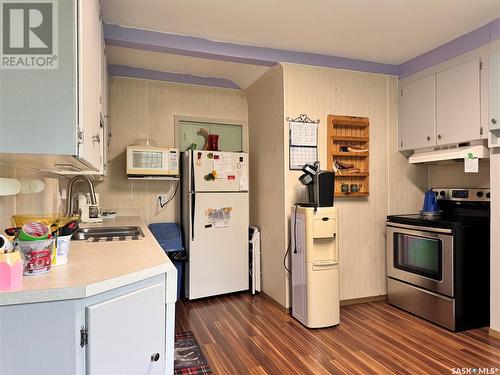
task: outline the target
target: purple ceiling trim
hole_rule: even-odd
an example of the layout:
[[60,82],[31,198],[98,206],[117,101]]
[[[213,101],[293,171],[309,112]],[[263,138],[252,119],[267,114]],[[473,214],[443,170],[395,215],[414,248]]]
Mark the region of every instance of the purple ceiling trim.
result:
[[450,59],[490,43],[490,41],[500,38],[500,18],[469,33],[459,37],[434,49],[405,62],[399,66],[399,77],[403,78],[428,68],[444,62]]
[[384,64],[335,56],[301,52],[212,41],[207,39],[132,28],[115,25],[104,24],[105,39],[107,44],[129,48],[225,61],[265,66],[272,66],[280,62],[293,63],[393,75],[403,78],[485,45],[494,40],[500,39],[500,17],[488,24],[399,65]]
[[124,47],[196,57],[266,66],[272,66],[279,62],[293,63],[377,73],[394,75],[398,75],[399,69],[398,65],[385,64],[327,55],[290,51],[264,47],[260,47],[213,41],[207,39],[132,28],[127,28],[122,26],[105,24],[104,29],[106,44]]
[[119,76],[144,79],[164,81],[179,83],[225,88],[236,89],[242,89],[234,82],[227,79],[211,77],[204,77],[187,74],[176,73],[159,71],[147,69],[130,67],[119,65],[108,65],[108,71],[111,76]]
[[275,62],[265,61],[255,59],[241,58],[230,56],[216,55],[218,54],[195,51],[193,51],[177,48],[173,48],[155,45],[134,42],[130,42],[114,39],[105,38],[106,45],[110,45],[127,48],[156,52],[187,56],[198,58],[212,59],[215,60],[248,64],[270,67],[276,63]]
[[500,39],[500,18],[498,18],[496,19],[490,23],[490,41],[494,41],[495,40]]

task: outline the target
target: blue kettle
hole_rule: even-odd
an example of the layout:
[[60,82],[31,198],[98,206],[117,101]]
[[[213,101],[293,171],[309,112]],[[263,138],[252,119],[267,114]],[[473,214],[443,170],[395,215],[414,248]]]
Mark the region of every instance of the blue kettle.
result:
[[424,201],[422,213],[425,214],[437,214],[439,209],[438,210],[437,197],[437,193],[435,192],[431,189],[430,189],[425,193],[424,200]]

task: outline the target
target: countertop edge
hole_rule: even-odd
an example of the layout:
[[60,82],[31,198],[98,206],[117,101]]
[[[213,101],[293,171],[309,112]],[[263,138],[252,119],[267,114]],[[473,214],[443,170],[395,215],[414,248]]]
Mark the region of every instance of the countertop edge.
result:
[[[149,240],[146,244],[150,246],[152,251],[164,253],[164,258],[155,264],[142,269],[135,270],[109,278],[89,280],[88,282],[77,285],[71,285],[56,287],[25,289],[4,291],[0,291],[0,307],[24,304],[50,302],[64,301],[87,298],[153,277],[164,274],[166,285],[177,283],[177,270],[149,230],[146,224],[138,217],[123,217],[113,221],[114,225],[137,225],[141,227],[145,235]],[[176,288],[171,288],[167,287],[165,293],[166,303],[175,302],[177,298]],[[111,221],[105,224],[111,224]]]
[[84,294],[83,298],[89,297],[114,289],[153,277],[162,274],[168,273],[169,269],[169,263],[164,263],[164,264],[124,275],[90,284],[84,287]]
[[76,286],[76,287],[44,289],[14,292],[0,295],[0,307],[22,304],[34,303],[51,302],[83,298],[85,297],[85,286]]

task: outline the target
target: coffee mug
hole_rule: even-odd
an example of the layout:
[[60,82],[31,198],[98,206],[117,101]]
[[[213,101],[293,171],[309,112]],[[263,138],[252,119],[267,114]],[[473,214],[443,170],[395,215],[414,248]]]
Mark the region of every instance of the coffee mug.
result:
[[0,253],[8,253],[14,250],[13,244],[10,240],[10,239],[5,236],[0,234]]
[[346,193],[350,192],[349,191],[349,185],[347,184],[341,184],[341,192]]

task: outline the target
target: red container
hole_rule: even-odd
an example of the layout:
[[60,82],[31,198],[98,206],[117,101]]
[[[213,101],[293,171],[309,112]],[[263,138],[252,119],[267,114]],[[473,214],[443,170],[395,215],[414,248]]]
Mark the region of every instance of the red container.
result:
[[208,150],[211,151],[219,151],[218,146],[219,135],[213,134],[209,134],[208,137]]

